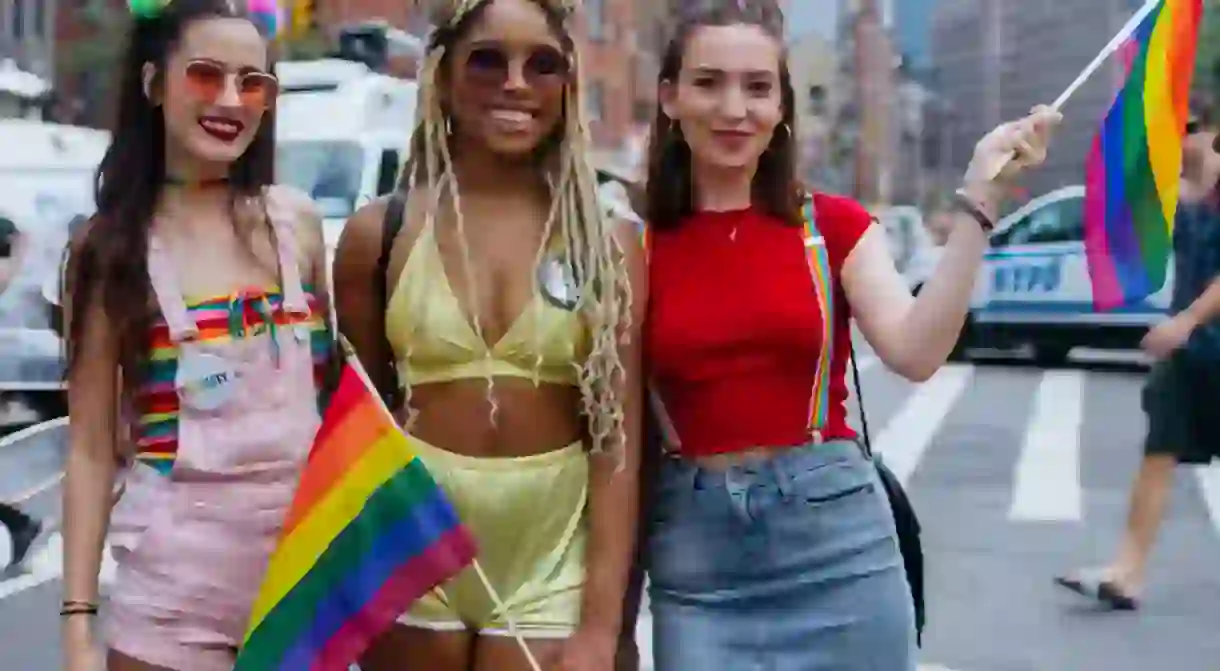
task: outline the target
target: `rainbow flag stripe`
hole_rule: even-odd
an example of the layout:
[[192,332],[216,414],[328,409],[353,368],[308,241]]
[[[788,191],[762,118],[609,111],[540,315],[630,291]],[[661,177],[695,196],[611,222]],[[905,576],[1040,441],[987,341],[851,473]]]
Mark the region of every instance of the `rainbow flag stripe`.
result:
[[1101,125],[1086,163],[1085,247],[1096,310],[1109,310],[1144,298],[1164,287],[1172,244],[1172,228],[1178,202],[1182,156],[1182,143],[1202,11],[1202,0],[1163,0],[1138,26],[1122,53],[1129,63],[1127,79]]
[[402,432],[350,362],[345,368],[323,420],[250,617],[247,633],[234,671],[345,671],[410,604],[471,564],[476,556],[475,542],[411,446],[412,439]]

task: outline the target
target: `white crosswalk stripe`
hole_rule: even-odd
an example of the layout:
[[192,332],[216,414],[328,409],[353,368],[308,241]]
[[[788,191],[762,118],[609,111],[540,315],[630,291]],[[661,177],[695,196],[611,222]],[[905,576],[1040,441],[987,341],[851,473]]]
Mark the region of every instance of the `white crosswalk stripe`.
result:
[[1017,466],[1012,500],[1009,515],[1011,519],[1037,521],[1075,521],[1081,519],[1083,497],[1079,481],[1080,430],[1083,419],[1084,372],[1071,370],[1056,370],[1043,374]]
[[932,443],[938,428],[961,394],[966,388],[973,370],[970,366],[949,365],[941,369],[929,380],[918,387],[912,397],[896,417],[885,427],[876,440],[875,449],[902,483],[908,482],[926,451]]

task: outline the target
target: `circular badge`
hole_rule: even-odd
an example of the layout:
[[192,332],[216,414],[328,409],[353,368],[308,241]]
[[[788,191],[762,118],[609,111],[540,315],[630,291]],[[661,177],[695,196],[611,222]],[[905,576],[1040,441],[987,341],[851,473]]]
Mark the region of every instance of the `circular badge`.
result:
[[179,397],[189,406],[203,410],[216,410],[227,404],[235,392],[236,372],[223,358],[211,354],[185,350],[180,355],[175,383]]
[[543,296],[550,302],[557,306],[567,310],[573,310],[580,299],[580,292],[575,275],[570,265],[558,258],[550,257],[543,261],[538,270],[538,280]]

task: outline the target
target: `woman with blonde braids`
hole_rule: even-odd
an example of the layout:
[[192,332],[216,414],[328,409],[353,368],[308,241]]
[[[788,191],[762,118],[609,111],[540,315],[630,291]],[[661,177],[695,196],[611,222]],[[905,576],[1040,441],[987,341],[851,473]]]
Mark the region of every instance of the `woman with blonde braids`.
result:
[[422,458],[479,541],[479,558],[499,599],[493,598],[473,573],[457,577],[414,605],[361,662],[365,671],[393,669],[510,671],[532,667],[512,637],[523,636],[543,668],[608,671],[613,667],[626,585],[634,548],[640,423],[638,330],[646,297],[642,259],[632,227],[607,222],[597,207],[595,179],[584,158],[588,137],[578,98],[578,66],[569,28],[573,18],[570,3],[557,0],[467,0],[447,3],[435,20],[420,76],[420,121],[398,195],[362,208],[348,221],[336,253],[334,273],[338,323],[366,369],[419,442]]

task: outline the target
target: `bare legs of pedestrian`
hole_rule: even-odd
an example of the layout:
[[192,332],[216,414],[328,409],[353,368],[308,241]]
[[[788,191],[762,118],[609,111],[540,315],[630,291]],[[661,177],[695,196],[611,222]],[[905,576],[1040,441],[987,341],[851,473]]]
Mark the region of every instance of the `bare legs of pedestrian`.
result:
[[1144,585],[1148,558],[1165,515],[1166,506],[1171,492],[1178,459],[1173,454],[1148,454],[1143,459],[1132,490],[1125,530],[1114,561],[1104,568],[1082,571],[1070,576],[1057,578],[1058,584],[1080,594],[1087,596],[1115,609],[1132,610],[1137,606],[1136,600]]

